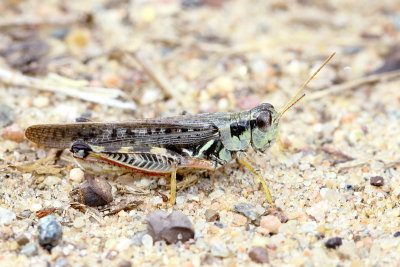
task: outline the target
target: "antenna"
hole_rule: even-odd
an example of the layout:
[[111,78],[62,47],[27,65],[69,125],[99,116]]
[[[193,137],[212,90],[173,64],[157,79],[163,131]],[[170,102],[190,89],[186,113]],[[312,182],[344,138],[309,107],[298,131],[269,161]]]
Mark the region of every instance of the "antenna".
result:
[[277,120],[279,120],[287,110],[288,110],[301,100],[305,95],[304,91],[307,86],[315,77],[321,70],[321,69],[325,67],[330,60],[335,56],[336,52],[335,52],[331,54],[323,63],[313,74],[301,87],[296,94],[296,95],[289,100],[279,113]]

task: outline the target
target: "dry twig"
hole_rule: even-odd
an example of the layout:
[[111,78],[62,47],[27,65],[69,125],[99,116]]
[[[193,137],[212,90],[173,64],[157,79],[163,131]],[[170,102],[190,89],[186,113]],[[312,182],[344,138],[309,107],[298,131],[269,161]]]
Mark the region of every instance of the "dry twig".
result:
[[372,75],[364,77],[344,83],[333,86],[330,87],[324,90],[319,91],[308,94],[306,98],[304,99],[307,101],[311,101],[313,100],[322,98],[330,94],[338,93],[344,91],[354,89],[363,85],[385,81],[395,79],[400,77],[400,71],[392,71],[394,72],[390,72]]
[[61,26],[65,25],[69,26],[72,24],[78,23],[85,20],[85,16],[79,15],[66,15],[64,16],[59,16],[51,18],[47,17],[24,17],[18,16],[7,18],[2,18],[0,21],[0,29],[16,27],[24,27],[29,26],[34,27],[46,25]]
[[132,53],[131,53],[137,62],[142,68],[151,78],[157,85],[166,95],[167,97],[171,97],[177,100],[186,108],[188,108],[188,101],[183,99],[177,90],[174,89],[165,76],[163,72],[158,69],[155,68],[155,67],[149,60],[142,51],[137,51]]

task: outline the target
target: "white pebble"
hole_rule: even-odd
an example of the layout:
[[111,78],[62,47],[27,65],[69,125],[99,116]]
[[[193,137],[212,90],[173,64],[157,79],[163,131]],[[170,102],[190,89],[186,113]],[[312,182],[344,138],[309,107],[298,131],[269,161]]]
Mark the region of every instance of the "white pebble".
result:
[[82,182],[84,178],[84,172],[79,168],[75,168],[71,169],[69,176],[70,180],[71,180],[78,183]]
[[46,178],[43,183],[47,185],[48,186],[52,186],[57,184],[62,180],[59,177],[55,176],[50,176],[46,177]]
[[34,106],[38,108],[42,108],[48,106],[49,104],[49,98],[47,97],[41,96],[37,96],[39,97],[34,98],[33,103]]
[[140,103],[144,105],[150,104],[155,102],[160,99],[161,94],[162,95],[159,90],[155,89],[147,89],[149,90],[145,90],[145,91],[141,98]]
[[33,213],[34,212],[38,211],[42,209],[42,205],[39,203],[34,203],[36,204],[32,204],[30,209]]
[[179,196],[177,197],[176,198],[176,203],[177,205],[182,204],[186,202],[186,199],[184,197],[180,196]]
[[278,233],[281,223],[279,219],[275,216],[269,215],[265,216],[263,216],[260,221],[260,226],[263,228],[268,230],[270,234],[271,233],[275,233],[274,234]]
[[73,222],[73,226],[76,228],[80,228],[84,226],[85,226],[85,221],[83,216],[81,217],[76,218]]
[[301,226],[301,230],[306,233],[312,232],[316,232],[315,231],[317,227],[317,223],[314,221],[310,222],[308,222],[304,224]]
[[10,224],[16,217],[16,215],[12,212],[4,208],[0,207],[0,225]]
[[151,248],[153,245],[153,239],[150,235],[146,234],[142,237],[142,243],[145,248]]
[[317,221],[321,221],[325,218],[325,214],[326,212],[329,208],[327,201],[321,201],[310,207],[311,208],[306,209],[306,213],[314,217]]

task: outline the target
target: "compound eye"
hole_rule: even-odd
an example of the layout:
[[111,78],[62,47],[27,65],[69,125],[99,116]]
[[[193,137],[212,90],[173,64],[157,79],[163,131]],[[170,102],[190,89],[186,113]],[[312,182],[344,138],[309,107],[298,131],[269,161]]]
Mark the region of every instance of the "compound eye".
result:
[[256,119],[256,124],[257,128],[264,132],[266,132],[270,126],[272,121],[271,113],[267,111],[264,111],[260,113]]
[[74,157],[81,158],[85,158],[87,155],[88,157],[89,152],[92,151],[91,147],[85,143],[81,141],[75,141],[70,150],[73,154]]

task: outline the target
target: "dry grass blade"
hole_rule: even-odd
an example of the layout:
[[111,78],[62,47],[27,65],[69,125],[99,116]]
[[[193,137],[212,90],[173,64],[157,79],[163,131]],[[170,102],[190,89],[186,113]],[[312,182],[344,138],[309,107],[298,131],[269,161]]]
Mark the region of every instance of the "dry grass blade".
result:
[[87,81],[74,81],[54,74],[49,76],[44,79],[33,78],[17,73],[12,72],[4,69],[0,69],[0,81],[8,85],[33,88],[35,89],[60,93],[72,97],[100,104],[126,109],[136,109],[135,103],[131,102],[125,102],[115,99],[116,97],[124,95],[122,91],[118,89],[109,88],[87,87]]
[[341,84],[336,85],[328,88],[324,90],[318,91],[310,94],[306,97],[306,101],[309,101],[319,99],[331,94],[342,92],[348,90],[354,89],[363,85],[368,84],[391,80],[395,79],[400,77],[400,71],[394,71],[392,72],[382,73],[364,77]]
[[16,27],[37,26],[48,25],[59,26],[66,25],[70,26],[70,25],[78,23],[85,20],[85,16],[79,15],[67,15],[63,16],[59,16],[51,18],[45,17],[35,17],[31,16],[19,17],[16,16],[7,18],[2,18],[0,21],[0,29],[7,28]]

